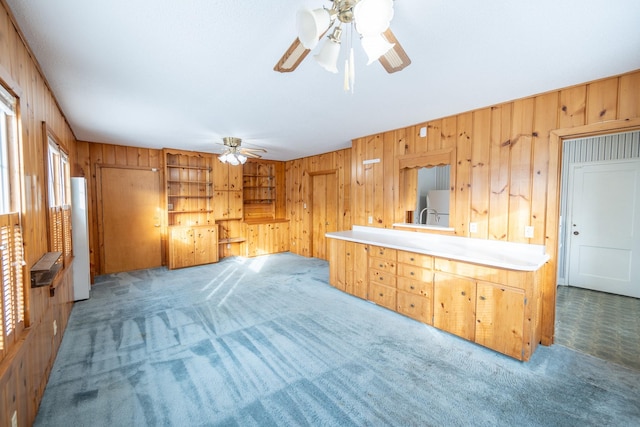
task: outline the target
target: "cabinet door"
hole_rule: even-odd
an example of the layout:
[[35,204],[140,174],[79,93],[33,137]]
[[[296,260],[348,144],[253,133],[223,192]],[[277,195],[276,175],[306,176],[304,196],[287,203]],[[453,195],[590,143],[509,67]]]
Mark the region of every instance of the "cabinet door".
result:
[[329,281],[331,285],[345,292],[345,278],[346,266],[345,264],[346,260],[344,255],[347,242],[339,239],[329,239]]
[[511,288],[491,283],[478,281],[477,286],[476,321],[475,339],[477,343],[513,357],[522,360],[524,345],[523,339],[525,296],[524,290]]
[[218,261],[218,250],[217,227],[193,227],[194,245],[194,265],[213,263]]
[[228,180],[227,189],[230,190],[241,191],[243,188],[243,166],[235,166],[229,165],[228,174]]
[[228,210],[229,203],[228,200],[228,191],[215,191],[213,199],[213,215],[216,220],[224,220],[229,219]]
[[436,272],[434,275],[434,321],[433,325],[438,328],[454,334],[463,338],[473,341],[475,334],[475,314],[476,292],[476,281],[458,276],[449,275],[444,273]]
[[169,268],[171,269],[180,268],[193,265],[194,259],[194,250],[193,229],[189,227],[169,227],[168,239],[169,253]]
[[363,299],[368,299],[368,270],[367,266],[368,252],[368,246],[364,244],[355,243],[353,253],[353,275],[352,294]]
[[243,215],[243,195],[242,191],[228,191],[228,218],[233,219],[242,219]]

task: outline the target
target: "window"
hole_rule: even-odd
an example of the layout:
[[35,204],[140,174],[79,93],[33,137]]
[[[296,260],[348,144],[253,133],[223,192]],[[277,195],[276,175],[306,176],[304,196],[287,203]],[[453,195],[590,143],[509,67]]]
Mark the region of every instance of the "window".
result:
[[62,252],[66,264],[72,255],[71,236],[70,182],[70,167],[68,155],[62,150],[56,140],[49,131],[47,131],[48,155],[48,192],[50,247],[50,251]]
[[24,261],[22,236],[19,211],[20,211],[19,153],[17,133],[17,99],[7,91],[0,84],[0,238],[0,361],[4,358],[16,342],[20,332],[24,329],[25,319],[25,294],[23,268]]

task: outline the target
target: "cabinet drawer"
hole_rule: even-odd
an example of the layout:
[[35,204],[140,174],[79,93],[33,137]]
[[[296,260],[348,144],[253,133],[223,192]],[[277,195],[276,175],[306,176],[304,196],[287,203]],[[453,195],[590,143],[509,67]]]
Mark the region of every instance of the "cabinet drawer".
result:
[[534,276],[533,272],[502,269],[495,267],[485,266],[458,261],[441,258],[435,258],[434,263],[434,270],[435,270],[484,281],[496,283],[522,289],[526,289],[532,285]]
[[370,282],[369,300],[379,305],[395,311],[396,309],[396,289],[391,287],[372,282],[371,284]]
[[396,286],[396,277],[394,273],[391,273],[374,269],[370,269],[369,272],[370,283],[382,284],[388,286],[395,288]]
[[432,300],[426,297],[405,292],[397,291],[397,312],[427,324],[432,324]]
[[369,256],[369,267],[375,269],[382,271],[388,272],[396,275],[396,262],[394,261],[383,258],[373,257]]
[[369,255],[373,257],[383,258],[393,262],[397,262],[397,250],[378,246],[371,245],[369,248]]
[[398,263],[403,263],[418,266],[425,268],[431,269],[433,266],[433,257],[428,255],[420,254],[412,252],[398,251],[397,254],[397,259]]
[[417,295],[419,295],[431,297],[433,292],[433,285],[431,281],[419,281],[414,279],[410,279],[405,277],[397,277],[396,286],[398,290],[400,290]]
[[417,266],[399,263],[397,267],[397,273],[399,277],[405,277],[411,279],[428,282],[432,282],[433,274],[432,270],[422,268]]

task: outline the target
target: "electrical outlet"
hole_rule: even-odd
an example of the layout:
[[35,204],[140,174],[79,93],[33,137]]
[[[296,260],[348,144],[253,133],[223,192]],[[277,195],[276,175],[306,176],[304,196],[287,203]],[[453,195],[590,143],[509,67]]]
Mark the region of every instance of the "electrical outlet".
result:
[[15,409],[14,411],[11,418],[11,426],[14,427],[18,427],[17,411]]
[[53,331],[55,337],[57,334],[57,321],[55,320],[53,320]]
[[371,224],[373,223],[373,218],[374,217],[370,216],[368,218],[368,223]]
[[525,226],[524,235],[525,238],[533,238],[534,236],[534,227],[532,226]]
[[469,223],[469,229],[470,233],[476,233],[478,232],[477,223],[473,222]]

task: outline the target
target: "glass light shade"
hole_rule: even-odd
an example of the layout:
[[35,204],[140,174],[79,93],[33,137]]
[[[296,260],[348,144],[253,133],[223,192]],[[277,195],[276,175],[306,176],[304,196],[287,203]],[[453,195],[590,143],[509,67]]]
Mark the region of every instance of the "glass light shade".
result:
[[390,43],[380,34],[375,35],[367,35],[362,37],[361,43],[364,50],[368,57],[368,61],[367,66],[379,59],[382,55],[386,54],[389,50],[393,48],[395,44]]
[[229,154],[227,158],[228,163],[235,166],[235,165],[239,165],[239,162],[235,154]]
[[333,73],[338,73],[337,62],[340,51],[340,45],[339,41],[335,41],[330,38],[325,41],[319,53],[314,55],[314,59],[326,70]]
[[223,154],[219,156],[219,160],[223,163],[226,163],[228,155],[228,154],[224,153],[226,154]]
[[298,10],[296,17],[296,26],[299,40],[306,49],[313,49],[317,44],[321,36],[330,24],[330,13],[325,9],[317,9],[313,10],[307,9]]
[[393,17],[393,0],[362,0],[355,5],[354,11],[356,30],[362,35],[368,35],[379,34],[386,31]]
[[240,164],[245,164],[247,160],[247,157],[241,154],[238,154],[237,157],[238,161],[239,159]]

